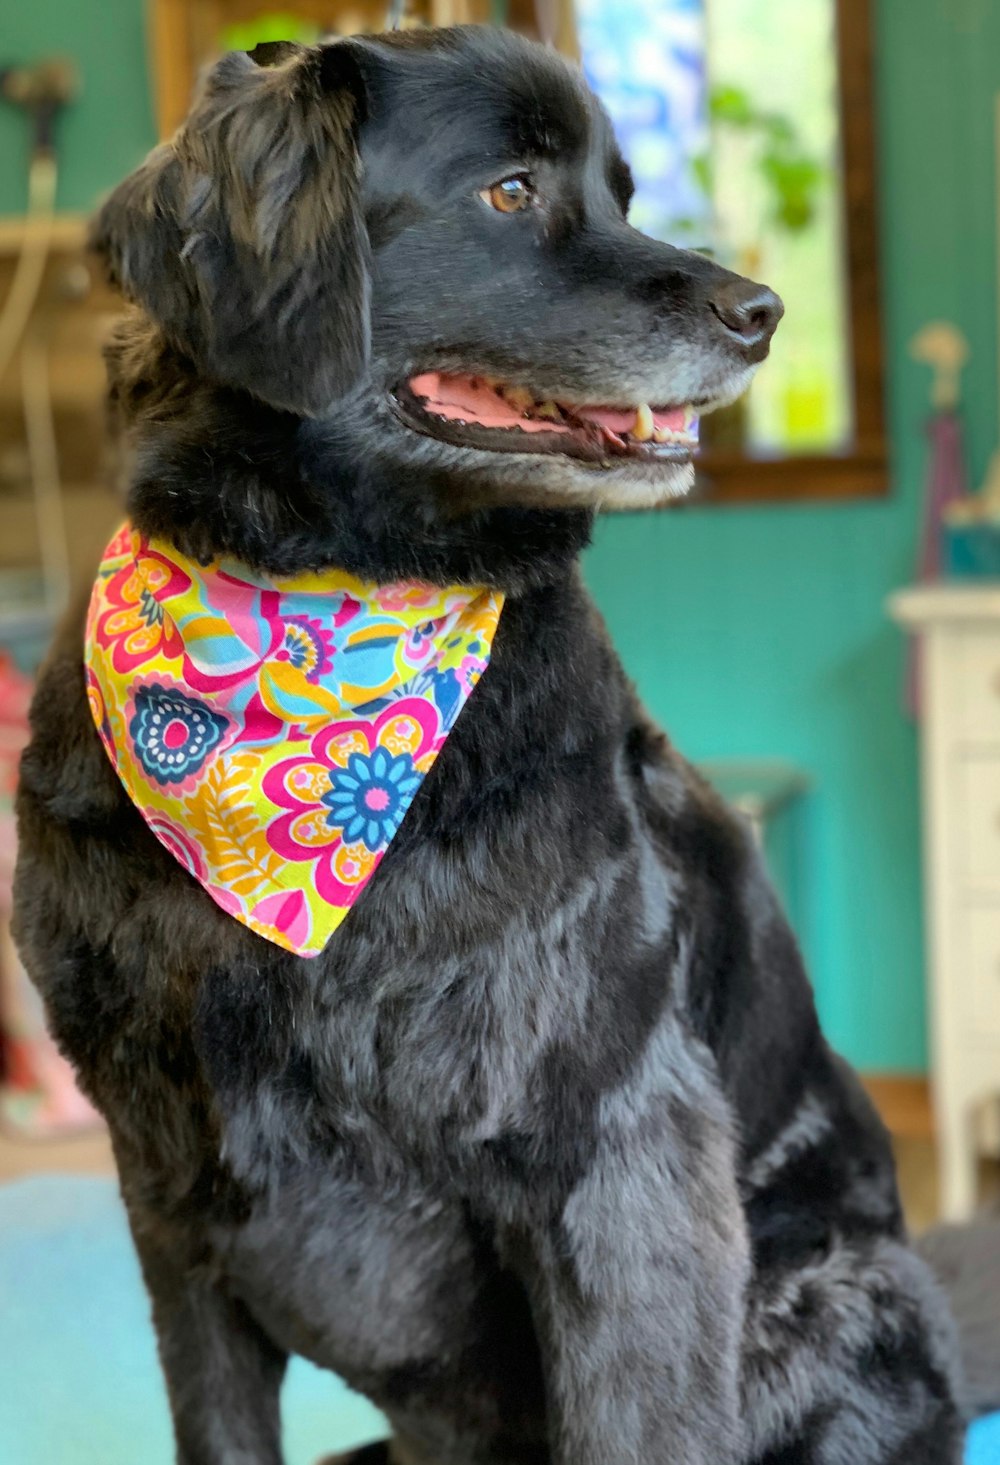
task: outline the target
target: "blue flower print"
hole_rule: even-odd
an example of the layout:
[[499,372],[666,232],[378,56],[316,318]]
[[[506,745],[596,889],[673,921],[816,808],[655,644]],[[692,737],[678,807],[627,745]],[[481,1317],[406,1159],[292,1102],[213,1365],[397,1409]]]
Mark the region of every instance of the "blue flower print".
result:
[[435,673],[433,693],[445,730],[450,730],[461,709],[461,686],[456,672],[450,669]]
[[429,668],[415,674],[411,679],[401,685],[389,696],[360,709],[367,714],[371,710],[379,710],[390,703],[404,698],[419,697],[433,701],[441,717],[442,727],[449,731],[458,716],[461,686],[456,672],[452,669],[439,670],[434,668]]
[[382,850],[395,835],[421,780],[409,753],[394,755],[379,745],[370,754],[352,753],[345,768],[330,769],[330,790],[322,796],[322,802],[329,808],[328,823],[341,829],[344,844],[363,842],[371,852]]
[[171,687],[152,684],[137,689],[134,700],[135,712],[129,723],[129,731],[142,767],[149,776],[160,784],[179,784],[200,770],[211,752],[221,741],[229,725],[228,719],[210,710],[206,704]]

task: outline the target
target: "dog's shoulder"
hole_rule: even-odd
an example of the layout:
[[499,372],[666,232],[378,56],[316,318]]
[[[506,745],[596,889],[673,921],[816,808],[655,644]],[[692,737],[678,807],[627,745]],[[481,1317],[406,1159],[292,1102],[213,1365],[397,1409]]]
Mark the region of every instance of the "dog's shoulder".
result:
[[803,1065],[826,1064],[812,993],[795,936],[770,879],[764,855],[748,821],[732,809],[701,772],[686,761],[653,723],[637,714],[627,744],[630,769],[639,791],[637,800],[661,861],[674,874],[677,949],[689,952],[678,996],[694,1035],[709,1048],[736,1112],[740,1114],[743,1139],[751,1153],[770,1135],[775,1119],[792,1111],[801,1098]]

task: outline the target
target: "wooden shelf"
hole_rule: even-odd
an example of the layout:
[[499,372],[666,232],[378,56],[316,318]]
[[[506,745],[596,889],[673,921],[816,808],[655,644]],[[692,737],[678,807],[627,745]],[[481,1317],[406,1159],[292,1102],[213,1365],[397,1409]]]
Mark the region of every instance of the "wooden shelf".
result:
[[921,630],[936,622],[989,621],[1000,619],[1000,581],[971,579],[964,581],[945,581],[914,586],[894,593],[887,602],[889,613],[897,622],[911,629]]
[[930,1140],[934,1137],[935,1127],[928,1079],[921,1075],[861,1073],[861,1081],[893,1138]]
[[[55,252],[77,252],[86,248],[87,216],[73,213],[56,214],[51,227],[51,249]],[[0,216],[0,255],[17,253],[21,249],[27,225],[24,215],[12,216]]]

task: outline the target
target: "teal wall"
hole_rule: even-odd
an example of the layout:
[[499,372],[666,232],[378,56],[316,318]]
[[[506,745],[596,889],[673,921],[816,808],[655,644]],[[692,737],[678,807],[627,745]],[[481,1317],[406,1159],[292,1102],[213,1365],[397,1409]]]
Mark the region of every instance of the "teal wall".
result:
[[[803,934],[826,1027],[835,1043],[864,1068],[917,1069],[925,1064],[916,736],[900,712],[901,642],[884,615],[884,596],[911,575],[924,456],[925,372],[907,359],[907,341],[920,324],[940,315],[956,321],[973,343],[968,416],[973,471],[978,478],[997,436],[995,403],[992,104],[1000,85],[1000,6],[993,0],[876,0],[883,255],[893,477],[892,497],[855,506],[708,509],[608,520],[601,527],[587,570],[628,666],[650,707],[689,756],[788,757],[816,779],[801,838],[810,873]],[[83,208],[139,158],[152,141],[140,0],[0,0],[0,59],[32,57],[53,48],[79,58],[84,91],[61,129],[64,208]],[[0,213],[21,208],[23,125],[0,114]]]
[[795,760],[815,778],[802,840],[810,875],[803,936],[824,1022],[833,1041],[860,1067],[916,1070],[926,1065],[916,734],[900,711],[902,641],[884,613],[885,596],[911,576],[923,472],[928,373],[908,359],[908,339],[929,318],[954,320],[973,343],[967,409],[972,473],[979,479],[996,439],[992,100],[1000,88],[1000,6],[993,0],[881,0],[877,12],[882,257],[893,472],[890,498],[851,506],[689,508],[679,513],[605,521],[589,561],[589,576],[626,662],[652,710],[690,756],[775,756]]
[[[100,193],[138,163],[156,140],[148,78],[144,0],[0,0],[0,65],[29,62],[51,54],[72,58],[80,72],[80,93],[59,121],[57,138],[62,169],[57,203],[62,210],[90,209]],[[0,110],[0,215],[22,211],[26,200],[25,158],[30,129],[22,114],[4,105]]]

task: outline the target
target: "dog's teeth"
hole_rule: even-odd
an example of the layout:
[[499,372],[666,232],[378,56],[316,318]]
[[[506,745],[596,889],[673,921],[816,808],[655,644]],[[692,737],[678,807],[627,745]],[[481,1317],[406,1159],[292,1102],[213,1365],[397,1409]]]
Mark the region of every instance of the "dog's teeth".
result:
[[561,420],[561,412],[557,404],[550,400],[542,403],[533,409],[533,416],[554,420]]
[[503,389],[503,396],[508,403],[518,411],[524,413],[534,404],[534,398],[531,392],[526,388],[517,386],[508,386]]
[[658,444],[663,444],[673,440],[673,434],[669,429],[663,428],[655,428],[653,434],[653,440]]
[[650,441],[654,435],[655,425],[652,410],[648,403],[643,403],[637,409],[635,423],[631,430],[631,436],[641,442]]
[[501,378],[489,375],[484,375],[479,378],[486,387],[495,391],[501,388],[503,384]]

